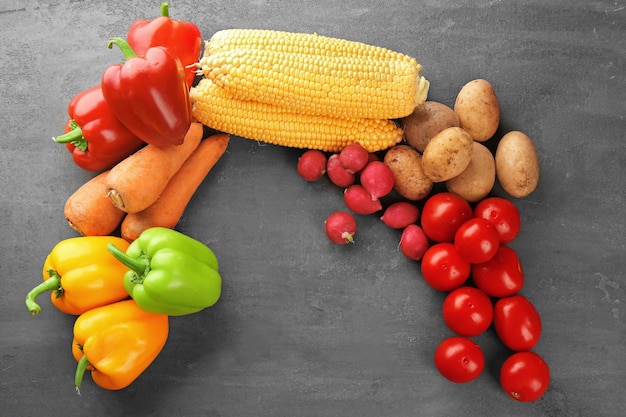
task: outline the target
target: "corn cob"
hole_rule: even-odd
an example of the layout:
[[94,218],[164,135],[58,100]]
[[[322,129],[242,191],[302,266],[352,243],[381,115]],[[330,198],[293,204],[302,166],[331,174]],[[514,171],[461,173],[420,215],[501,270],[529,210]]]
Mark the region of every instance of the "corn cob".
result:
[[214,80],[217,85],[228,90],[233,96],[243,100],[253,100],[287,107],[299,113],[329,115],[343,117],[390,119],[405,117],[426,100],[429,84],[421,74],[421,66],[414,58],[380,47],[352,41],[309,34],[249,29],[231,29],[218,32],[206,43],[204,55],[198,64],[199,69],[206,77]]
[[412,113],[423,93],[418,90],[419,66],[406,61],[355,57],[313,57],[309,55],[250,49],[239,49],[212,54],[202,58],[199,63],[202,74],[237,98],[243,100],[252,100],[286,107],[303,114],[328,115],[351,118],[384,118],[391,119],[404,117]]
[[204,78],[191,90],[192,111],[196,120],[209,127],[238,136],[278,145],[297,148],[314,149],[330,152],[338,152],[350,143],[358,142],[370,152],[373,152],[389,148],[402,140],[402,130],[392,121],[385,119],[351,119],[317,115],[306,115],[293,112],[284,107],[253,101],[240,100],[232,97],[223,89],[214,84],[210,79]]
[[320,56],[351,57],[366,57],[390,60],[404,60],[408,62],[416,61],[412,57],[381,47],[343,39],[323,36],[316,34],[257,29],[226,29],[216,32],[205,44],[204,55],[207,56],[214,53],[236,49],[255,49],[270,50],[287,53],[296,53]]

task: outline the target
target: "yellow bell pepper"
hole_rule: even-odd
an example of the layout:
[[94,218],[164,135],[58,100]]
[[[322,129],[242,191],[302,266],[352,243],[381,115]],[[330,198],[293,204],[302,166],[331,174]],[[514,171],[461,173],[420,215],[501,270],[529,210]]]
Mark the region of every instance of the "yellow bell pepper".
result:
[[111,236],[82,236],[67,239],[57,243],[46,259],[43,266],[43,282],[31,290],[26,297],[26,305],[31,315],[35,316],[40,313],[41,307],[34,301],[38,295],[50,291],[52,304],[62,312],[73,315],[79,315],[91,309],[118,301],[128,297],[124,284],[124,275],[128,268],[117,260],[106,248],[109,243],[119,245],[123,248],[127,248],[130,244],[122,238]]
[[75,385],[78,392],[86,369],[91,371],[92,379],[100,387],[110,390],[118,390],[127,387],[148,367],[159,354],[166,342],[169,330],[169,319],[167,315],[150,313],[143,310],[132,300],[124,300],[88,311],[77,318],[74,327],[74,338],[72,344],[72,353],[78,364],[75,377]]

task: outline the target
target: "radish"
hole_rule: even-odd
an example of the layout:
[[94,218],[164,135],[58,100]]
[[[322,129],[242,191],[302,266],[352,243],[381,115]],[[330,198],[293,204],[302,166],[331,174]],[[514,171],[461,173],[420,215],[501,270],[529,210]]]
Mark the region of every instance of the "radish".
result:
[[325,232],[329,239],[334,243],[342,245],[348,243],[353,243],[357,225],[354,217],[350,213],[343,211],[338,211],[330,214],[325,221]]
[[339,154],[340,160],[344,168],[350,173],[357,173],[365,167],[369,160],[369,152],[361,145],[357,141],[346,146],[341,150]]
[[317,181],[326,173],[327,160],[326,156],[322,151],[312,149],[306,151],[298,158],[297,169],[298,174],[306,181]]
[[388,226],[395,229],[401,229],[406,227],[411,224],[415,223],[419,217],[419,209],[415,204],[404,201],[400,201],[390,204],[385,210],[380,219]]
[[366,191],[364,187],[359,184],[353,184],[344,191],[344,203],[349,209],[357,214],[367,215],[372,214],[382,209],[382,205],[378,199],[373,197]]
[[340,159],[339,154],[332,154],[327,161],[326,173],[332,183],[342,188],[346,188],[355,183],[355,175],[347,171],[343,166]]
[[402,253],[410,259],[417,261],[421,259],[429,246],[429,241],[421,227],[415,224],[411,224],[404,228],[402,233],[399,246]]
[[395,182],[393,171],[383,162],[379,161],[370,161],[363,169],[360,174],[360,184],[375,198],[380,198],[390,193],[393,189]]

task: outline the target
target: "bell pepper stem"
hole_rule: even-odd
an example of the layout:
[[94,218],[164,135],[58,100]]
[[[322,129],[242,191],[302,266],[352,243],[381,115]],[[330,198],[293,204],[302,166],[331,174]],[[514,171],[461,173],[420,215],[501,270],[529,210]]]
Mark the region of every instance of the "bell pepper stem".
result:
[[41,311],[41,307],[35,300],[37,296],[45,292],[52,291],[62,291],[61,284],[61,280],[58,274],[54,273],[50,273],[50,278],[44,281],[40,284],[35,287],[27,294],[26,298],[25,303],[29,312],[31,316],[37,316]]
[[161,5],[161,16],[165,17],[169,17],[169,6],[168,2],[162,2]]
[[57,136],[52,138],[54,141],[61,144],[70,143],[85,152],[89,144],[83,135],[82,128],[74,122],[72,122],[72,130],[62,135]]
[[137,56],[137,55],[127,41],[120,37],[114,37],[110,39],[109,38],[108,47],[111,50],[114,44],[118,46],[122,52],[126,61]]
[[74,381],[77,394],[80,395],[80,389],[82,382],[83,378],[87,368],[90,364],[86,356],[83,354],[78,363],[76,370],[75,377],[75,381]]
[[119,261],[126,266],[135,272],[140,276],[144,276],[148,272],[149,266],[149,261],[145,259],[138,259],[130,257],[118,248],[112,243],[108,243],[107,248],[112,255]]

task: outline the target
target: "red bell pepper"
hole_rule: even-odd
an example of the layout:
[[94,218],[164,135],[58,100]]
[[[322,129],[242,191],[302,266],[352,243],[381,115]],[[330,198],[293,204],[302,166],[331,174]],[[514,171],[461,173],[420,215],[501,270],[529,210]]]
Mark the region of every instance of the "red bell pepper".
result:
[[191,87],[195,78],[197,69],[195,65],[199,59],[203,41],[200,30],[193,22],[175,20],[169,17],[169,8],[168,3],[164,1],[161,5],[161,16],[151,20],[137,20],[129,28],[127,39],[129,44],[136,54],[140,56],[145,54],[150,47],[157,46],[162,46],[178,57],[185,68],[185,76],[188,87]]
[[105,70],[102,77],[102,90],[105,98],[113,112],[124,125],[146,143],[159,147],[181,144],[192,122],[191,105],[188,88],[185,80],[184,69],[179,59],[164,47],[158,46],[149,48],[143,56],[138,56],[123,38],[112,38],[109,42],[109,49],[115,44],[121,49],[126,59],[125,63],[112,65]]
[[114,115],[103,96],[101,86],[99,85],[83,91],[75,96],[68,105],[68,113],[70,118],[66,124],[64,134],[53,138],[56,142],[65,144],[67,148],[71,153],[76,164],[83,169],[91,171],[102,171],[110,168],[146,144],[124,126]]

